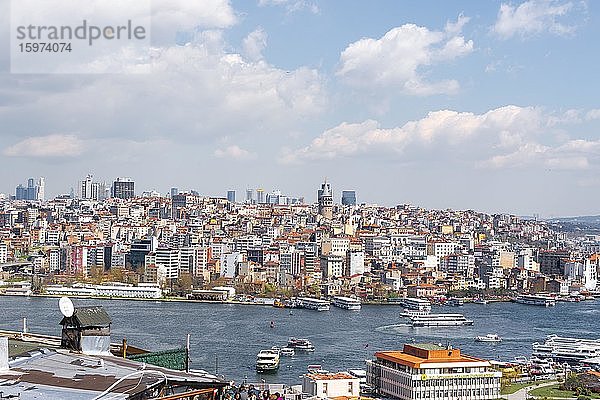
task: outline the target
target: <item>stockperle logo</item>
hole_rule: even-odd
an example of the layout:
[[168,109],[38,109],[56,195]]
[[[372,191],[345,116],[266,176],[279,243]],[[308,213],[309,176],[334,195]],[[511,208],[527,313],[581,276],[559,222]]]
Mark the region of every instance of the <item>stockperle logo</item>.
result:
[[138,63],[148,57],[150,47],[151,11],[150,0],[11,0],[11,73],[115,73],[132,71],[123,67],[133,60]]

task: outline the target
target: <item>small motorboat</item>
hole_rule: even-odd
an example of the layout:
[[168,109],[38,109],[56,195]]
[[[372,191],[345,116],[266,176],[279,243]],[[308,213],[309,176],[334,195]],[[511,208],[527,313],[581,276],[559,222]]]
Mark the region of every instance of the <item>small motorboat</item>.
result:
[[294,356],[295,354],[295,350],[292,348],[288,347],[284,347],[280,349],[280,355],[283,356]]
[[480,342],[500,342],[503,340],[502,339],[499,335],[495,334],[488,334],[484,336],[479,336],[475,337],[475,341]]

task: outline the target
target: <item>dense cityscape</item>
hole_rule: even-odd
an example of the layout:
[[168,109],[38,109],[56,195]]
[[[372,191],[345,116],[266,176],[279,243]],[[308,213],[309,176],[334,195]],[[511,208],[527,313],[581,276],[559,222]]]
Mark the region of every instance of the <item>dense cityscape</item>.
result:
[[98,284],[103,282],[156,285],[161,291],[160,295],[186,297],[195,289],[207,289],[217,286],[234,286],[242,294],[287,298],[303,294],[318,297],[352,295],[364,300],[385,301],[398,297],[417,297],[440,298],[449,294],[499,298],[520,293],[552,293],[558,295],[595,292],[600,261],[600,235],[583,232],[577,235],[562,232],[545,221],[505,214],[490,215],[476,211],[429,210],[409,205],[386,207],[357,203],[357,194],[350,190],[343,190],[338,203],[330,183],[325,181],[318,187],[316,204],[305,203],[304,199],[285,196],[278,191],[267,193],[262,189],[247,189],[242,200],[236,201],[236,191],[230,191],[222,198],[204,196],[193,190],[182,192],[173,187],[167,195],[149,191],[136,196],[133,179],[118,178],[110,186],[87,175],[81,182],[77,193],[44,200],[44,178],[29,179],[27,187],[17,186],[14,196],[2,201],[0,258],[5,283],[22,277],[38,294],[57,284]]
[[[358,203],[355,190],[342,190],[338,203],[332,183],[326,180],[317,187],[315,204],[274,191],[248,188],[240,201],[235,190],[228,190],[225,197],[212,197],[173,188],[165,195],[155,192],[136,193],[134,180],[120,177],[108,185],[88,175],[68,194],[45,200],[45,178],[31,179],[2,200],[0,258],[3,295],[61,297],[61,313],[75,321],[64,325],[61,346],[92,354],[100,348],[127,355],[127,347],[110,344],[110,316],[100,307],[79,307],[75,313],[68,296],[79,298],[156,299],[251,304],[325,311],[332,304],[348,310],[360,310],[362,304],[397,304],[405,307],[402,315],[414,329],[474,324],[462,314],[432,313],[432,306],[511,301],[533,305],[554,306],[557,301],[577,302],[595,298],[600,260],[600,237],[593,226],[578,231],[570,225],[505,214],[491,215],[476,211],[430,210],[407,204],[389,207]],[[331,373],[314,364],[303,377],[302,387],[275,386],[292,399],[309,394],[319,397],[382,395],[403,398],[433,397],[494,399],[514,387],[523,396],[538,377],[563,388],[569,370],[559,362],[567,360],[589,366],[600,352],[600,346],[594,340],[581,344],[591,352],[567,356],[554,353],[570,338],[551,337],[545,344],[533,344],[534,357],[526,363],[491,362],[465,354],[442,343],[406,344],[402,351],[377,351],[364,370]],[[259,351],[256,363],[257,374],[277,371],[281,358],[316,349],[308,339],[290,338],[286,347]],[[231,383],[220,392],[226,399],[246,395],[270,398],[270,384],[239,386]],[[569,382],[582,393],[589,393],[596,381],[573,375]],[[425,375],[439,383],[431,386],[424,379],[407,386],[402,381]],[[498,334],[476,336],[476,342],[502,342]],[[222,387],[219,378],[203,372],[211,387]],[[453,390],[441,384],[449,378],[457,381]],[[95,337],[94,346],[83,340],[85,336]],[[142,398],[158,394],[147,388]],[[147,355],[150,364],[166,366]],[[26,321],[20,339],[25,341]],[[95,328],[85,326],[90,317]],[[458,370],[454,365],[469,365]]]
[[0,400],[600,400],[600,134],[599,78],[600,2],[585,0],[404,0],[0,0],[0,135]]

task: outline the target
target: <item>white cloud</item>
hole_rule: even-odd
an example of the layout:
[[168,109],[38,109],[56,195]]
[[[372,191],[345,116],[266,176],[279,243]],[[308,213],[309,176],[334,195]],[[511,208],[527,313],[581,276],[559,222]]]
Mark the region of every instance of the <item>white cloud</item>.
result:
[[203,31],[210,29],[221,29],[228,28],[236,24],[238,19],[234,10],[231,6],[229,0],[152,0],[152,39],[154,43],[163,45],[173,43],[177,33]]
[[306,10],[314,14],[318,14],[320,10],[319,9],[315,2],[310,1],[306,0],[259,0],[257,4],[261,7],[270,6],[285,6],[287,13],[292,13],[300,11]]
[[558,146],[553,147],[531,142],[522,145],[512,152],[507,154],[497,155],[481,163],[481,165],[493,168],[517,168],[531,166],[540,166],[547,169],[566,170],[585,170],[590,168],[592,164],[597,164],[600,159],[600,140],[596,141],[591,141],[580,139],[570,140]]
[[462,28],[469,19],[461,15],[455,23],[448,23],[444,31],[430,31],[428,28],[411,24],[406,24],[392,29],[379,39],[365,38],[350,44],[340,55],[340,67],[336,73],[345,82],[352,86],[359,87],[386,87],[391,85],[399,88],[408,94],[425,95],[440,93],[455,93],[460,86],[456,80],[443,80],[436,82],[429,82],[424,79],[421,69],[442,62],[452,60],[467,55],[473,51],[473,40],[465,41],[464,37],[459,35]]
[[600,119],[600,109],[595,109],[588,111],[586,114],[586,118],[587,120],[591,120]]
[[552,169],[569,170],[587,169],[600,164],[600,140],[578,139],[564,134],[562,124],[567,126],[584,121],[579,117],[583,112],[579,110],[570,110],[559,114],[544,112],[541,108],[510,105],[491,110],[481,114],[443,110],[431,112],[421,119],[407,122],[403,126],[383,129],[377,121],[369,120],[359,123],[343,123],[322,133],[307,146],[293,150],[285,149],[279,161],[285,163],[301,163],[319,160],[330,160],[347,157],[368,156],[374,157],[389,156],[402,160],[433,161],[453,163],[460,160],[474,166],[489,168],[519,168],[534,166]]
[[215,149],[214,156],[218,158],[223,158],[239,160],[248,160],[256,158],[256,155],[236,145],[232,145],[222,149]]
[[[222,135],[262,137],[270,132],[282,131],[309,116],[319,114],[325,107],[327,100],[322,78],[317,70],[303,67],[292,70],[279,69],[264,61],[253,61],[230,51],[219,30],[213,30],[196,35],[196,42],[183,46],[170,46],[155,48],[150,58],[140,60],[134,52],[97,60],[99,69],[110,70],[116,74],[89,76],[42,76],[22,82],[10,76],[4,77],[2,85],[5,91],[18,91],[20,100],[0,108],[0,117],[5,125],[14,127],[14,134],[28,135],[32,132],[67,132],[75,125],[86,139],[120,137],[136,140],[166,138],[175,141],[193,142],[202,139],[215,140]],[[32,115],[37,117],[21,130],[22,121]],[[120,74],[117,72],[139,72],[146,74]],[[68,104],[69,107],[56,108],[56,104]]]
[[546,32],[558,35],[564,35],[572,33],[576,27],[559,22],[560,18],[565,16],[573,10],[573,3],[551,0],[529,0],[517,6],[505,3],[501,4],[496,22],[492,29],[496,34],[502,38],[507,39],[516,35],[525,37]]
[[85,150],[84,142],[74,135],[66,134],[53,134],[45,136],[30,137],[23,140],[8,147],[3,150],[3,155],[11,157],[30,157],[34,158],[67,157],[75,157],[80,155]]
[[424,118],[406,123],[400,127],[385,129],[380,127],[378,121],[368,120],[359,124],[343,123],[326,131],[312,141],[310,145],[294,151],[288,151],[281,160],[285,162],[300,162],[308,160],[326,159],[363,154],[387,152],[402,153],[407,146],[422,147],[441,145],[457,146],[477,138],[489,139],[494,138],[498,147],[506,147],[515,143],[520,143],[530,136],[535,136],[545,126],[540,109],[531,107],[505,106],[482,114],[444,110],[431,112]]
[[263,29],[259,27],[248,35],[243,41],[244,54],[245,54],[247,58],[253,61],[257,61],[263,59],[262,51],[266,48],[267,42],[267,34]]

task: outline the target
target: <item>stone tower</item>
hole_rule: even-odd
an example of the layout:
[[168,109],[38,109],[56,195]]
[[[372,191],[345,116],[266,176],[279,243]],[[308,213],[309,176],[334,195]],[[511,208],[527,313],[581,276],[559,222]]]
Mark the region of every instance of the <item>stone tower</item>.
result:
[[318,191],[318,206],[319,214],[323,217],[327,219],[332,219],[333,215],[333,196],[330,184],[325,180]]

